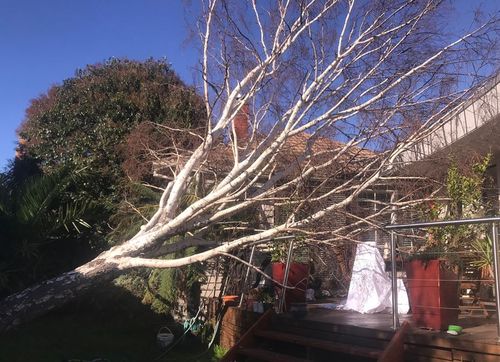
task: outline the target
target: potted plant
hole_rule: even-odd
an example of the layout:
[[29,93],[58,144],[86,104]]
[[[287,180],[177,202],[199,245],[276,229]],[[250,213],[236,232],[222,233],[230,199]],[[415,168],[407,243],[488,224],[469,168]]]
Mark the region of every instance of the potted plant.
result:
[[456,271],[451,268],[445,259],[435,258],[426,260],[415,258],[407,263],[406,267],[407,281],[407,287],[412,314],[412,317],[417,326],[429,328],[437,330],[446,330],[449,325],[455,323],[458,317],[458,275]]
[[[301,243],[297,243],[289,267],[287,286],[293,287],[293,289],[287,289],[285,293],[285,309],[288,311],[291,303],[301,303],[305,302],[305,293],[309,276],[309,264],[307,258],[307,252],[303,253],[305,246]],[[288,243],[281,241],[274,241],[271,248],[272,276],[274,281],[284,285],[287,255],[288,251]],[[275,291],[278,296],[282,296],[282,287],[276,285]]]
[[483,299],[491,299],[494,293],[493,284],[494,275],[493,270],[493,247],[491,238],[488,236],[474,240],[471,246],[474,253],[475,260],[471,263],[481,271],[480,277],[481,281],[479,289],[479,297]]
[[274,295],[272,292],[273,291],[266,290],[262,290],[259,300],[263,304],[264,308],[264,311],[266,311],[271,308],[272,308],[273,305],[275,300]]
[[[447,329],[448,325],[455,323],[458,317],[459,289],[459,282],[462,270],[460,252],[471,252],[471,242],[485,235],[482,227],[475,225],[464,225],[429,228],[427,234],[426,242],[410,259],[406,267],[408,293],[414,321],[418,326],[441,330]],[[445,202],[441,204],[433,203],[425,210],[424,214],[428,220],[447,220],[477,217],[484,213],[485,206],[482,200],[482,187],[484,180],[484,175],[490,159],[489,155],[482,160],[474,164],[469,171],[460,171],[454,162],[447,171]]]

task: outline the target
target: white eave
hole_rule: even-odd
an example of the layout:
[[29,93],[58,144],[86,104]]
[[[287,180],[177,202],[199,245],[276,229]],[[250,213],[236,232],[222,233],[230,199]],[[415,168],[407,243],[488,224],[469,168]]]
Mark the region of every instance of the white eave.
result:
[[500,73],[480,91],[478,96],[458,110],[453,113],[445,123],[428,136],[403,153],[400,159],[402,163],[407,165],[422,161],[441,158],[450,153],[458,155],[467,152],[485,153],[489,152],[500,153]]

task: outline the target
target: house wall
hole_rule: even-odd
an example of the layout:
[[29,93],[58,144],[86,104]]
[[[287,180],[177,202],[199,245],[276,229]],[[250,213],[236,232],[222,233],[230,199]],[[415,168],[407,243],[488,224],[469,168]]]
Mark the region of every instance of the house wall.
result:
[[[312,282],[316,284],[317,292],[320,296],[327,296],[342,294],[346,293],[348,288],[352,265],[353,249],[353,244],[340,242],[333,245],[323,244],[319,244],[312,250],[311,257],[313,267]],[[332,230],[345,226],[347,222],[345,208],[325,217],[317,227],[321,230],[327,229]],[[340,195],[336,195],[330,202],[339,202],[344,198]]]

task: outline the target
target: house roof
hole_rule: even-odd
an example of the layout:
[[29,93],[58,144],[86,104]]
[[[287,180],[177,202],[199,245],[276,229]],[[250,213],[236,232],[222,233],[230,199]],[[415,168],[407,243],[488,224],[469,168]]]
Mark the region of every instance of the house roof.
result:
[[[375,156],[375,152],[354,146],[348,146],[347,149],[345,143],[337,141],[324,137],[319,137],[314,140],[310,134],[303,132],[290,137],[287,141],[279,155],[279,160],[284,164],[291,164],[297,161],[307,151],[308,143],[312,141],[312,145],[310,153],[311,157],[310,161],[313,166],[319,166],[337,157],[337,160],[319,174],[323,176],[336,175],[343,174],[343,177],[359,170],[360,165]],[[338,152],[343,152],[340,156]]]
[[[315,172],[313,177],[318,179],[333,178],[341,179],[352,175],[376,155],[373,151],[354,146],[350,146],[345,150],[345,143],[322,137],[313,138],[310,134],[303,132],[298,134],[291,136],[280,150],[275,160],[276,165],[275,169],[281,169],[292,167],[296,169],[295,174],[300,172],[306,165],[316,167],[320,166],[338,156],[336,160],[326,167],[321,167]],[[202,168],[206,171],[217,175],[222,175],[229,172],[234,165],[234,158],[232,146],[221,141],[211,151],[208,159]],[[171,168],[181,167],[190,155],[185,155],[174,159],[164,160],[154,166],[154,172],[156,176],[171,174]],[[250,152],[257,147],[264,138],[263,136],[251,145],[247,145],[246,152]],[[306,152],[308,156],[306,160],[303,156]],[[337,155],[342,152],[341,156]]]

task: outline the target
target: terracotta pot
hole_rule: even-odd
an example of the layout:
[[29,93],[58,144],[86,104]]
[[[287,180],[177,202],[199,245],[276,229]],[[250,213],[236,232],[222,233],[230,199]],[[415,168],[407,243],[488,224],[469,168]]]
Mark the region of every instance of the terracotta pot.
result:
[[[302,263],[291,263],[289,271],[287,286],[292,286],[296,289],[287,289],[285,296],[285,310],[290,310],[290,303],[301,303],[305,302],[305,292],[307,288],[307,283],[309,275],[309,265]],[[272,264],[272,271],[273,279],[282,284],[283,283],[286,265],[285,263],[276,262]],[[277,294],[281,296],[282,288],[276,285],[275,289]]]
[[235,295],[226,295],[222,297],[223,305],[228,306],[236,306],[238,302],[239,298],[239,296]]
[[431,328],[437,330],[447,330],[449,324],[455,324],[458,318],[458,288],[459,286],[457,274],[450,270],[445,268],[442,260],[431,260],[427,261],[413,260],[406,265],[407,281],[407,286],[412,313],[412,317],[417,326],[422,327]]

